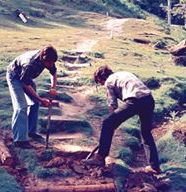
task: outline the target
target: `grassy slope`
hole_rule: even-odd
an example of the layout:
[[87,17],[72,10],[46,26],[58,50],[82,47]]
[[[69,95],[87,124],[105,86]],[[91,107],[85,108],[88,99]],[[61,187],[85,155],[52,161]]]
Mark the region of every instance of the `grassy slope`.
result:
[[[99,14],[81,11],[81,6],[76,4],[79,9],[69,8],[67,3],[60,7],[60,1],[55,1],[55,5],[45,4],[40,1],[26,1],[13,1],[0,1],[3,11],[0,15],[0,37],[1,41],[0,52],[0,107],[1,127],[10,127],[11,110],[11,104],[5,78],[5,73],[6,67],[15,56],[29,49],[36,49],[47,44],[53,44],[57,49],[61,57],[63,50],[72,50],[76,48],[77,43],[85,39],[94,39],[98,38],[97,34],[101,34],[98,29],[102,26],[102,22],[107,19],[101,15],[107,11],[105,7],[99,8]],[[148,20],[130,20],[124,24],[123,31],[119,36],[114,36],[114,39],[106,38],[102,38],[97,45],[94,46],[93,51],[96,52],[104,53],[105,59],[94,59],[93,66],[89,69],[81,69],[84,76],[90,79],[96,67],[102,64],[108,64],[115,70],[127,70],[133,72],[143,79],[147,79],[153,77],[158,78],[162,83],[160,88],[153,91],[157,104],[156,113],[161,120],[164,110],[166,112],[172,110],[172,106],[178,102],[167,95],[170,90],[177,82],[185,82],[186,73],[183,67],[173,65],[170,55],[164,50],[156,50],[152,47],[158,40],[166,41],[167,45],[175,44],[186,37],[186,33],[177,27],[173,27],[169,33],[162,23],[156,18],[148,17]],[[23,10],[29,15],[37,14],[41,17],[30,16],[31,22],[24,26],[12,13],[18,8]],[[152,42],[148,45],[139,44],[133,42],[133,38],[140,38],[148,39]],[[174,79],[172,82],[164,81],[166,77]],[[58,65],[63,71],[62,63],[58,61]],[[136,126],[134,122],[126,125],[130,126]],[[40,77],[38,81],[42,82],[43,77]],[[171,137],[162,141],[168,142]],[[170,40],[170,37],[175,40]]]

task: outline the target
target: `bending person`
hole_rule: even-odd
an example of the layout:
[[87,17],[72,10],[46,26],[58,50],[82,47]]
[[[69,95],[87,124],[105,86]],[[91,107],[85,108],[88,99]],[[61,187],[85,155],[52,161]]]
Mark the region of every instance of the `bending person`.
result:
[[[107,66],[100,66],[94,74],[94,78],[95,82],[105,86],[106,87],[108,103],[110,114],[102,122],[98,153],[93,156],[93,158],[86,161],[87,164],[96,165],[105,165],[105,159],[109,154],[110,149],[113,135],[116,128],[122,123],[135,115],[139,116],[141,124],[141,132],[144,143],[146,153],[150,166],[145,167],[147,171],[152,171],[158,173],[160,172],[160,170],[157,149],[153,137],[151,133],[152,127],[152,122],[154,106],[154,100],[149,89],[144,85],[142,81],[138,79],[135,75],[129,72],[114,72]],[[118,108],[118,99],[124,102]]]
[[28,136],[34,139],[41,138],[41,135],[37,134],[37,125],[39,105],[40,104],[47,107],[51,104],[49,100],[41,97],[37,94],[36,90],[36,86],[33,80],[41,74],[44,69],[46,69],[50,72],[51,76],[51,81],[50,94],[54,96],[56,93],[56,85],[57,79],[55,62],[57,61],[58,57],[57,52],[55,48],[51,46],[46,46],[39,50],[29,51],[15,58],[10,64],[7,69],[7,81],[12,101],[13,109],[12,123],[13,139],[15,147],[26,148],[30,148],[31,146],[28,140]]

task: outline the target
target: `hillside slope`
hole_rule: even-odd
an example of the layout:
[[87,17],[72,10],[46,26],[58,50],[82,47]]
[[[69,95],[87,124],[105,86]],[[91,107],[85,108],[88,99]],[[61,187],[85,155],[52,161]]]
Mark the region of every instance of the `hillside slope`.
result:
[[[7,187],[14,188],[18,191],[30,191],[33,186],[36,191],[48,190],[53,192],[55,186],[58,191],[66,186],[71,187],[83,185],[82,191],[84,186],[107,184],[111,187],[107,191],[113,191],[113,182],[118,190],[130,192],[148,190],[149,185],[155,191],[185,191],[185,132],[185,113],[186,89],[185,85],[186,77],[185,67],[174,65],[168,48],[186,38],[186,33],[174,25],[169,29],[164,22],[153,16],[149,16],[145,19],[111,17],[114,13],[118,16],[117,12],[112,12],[111,16],[106,14],[109,9],[97,1],[90,1],[84,6],[85,1],[11,1],[1,1],[0,28],[1,45],[0,50],[0,125],[2,130],[1,135],[14,160],[14,164],[8,167],[1,164],[1,168],[5,169],[15,177],[20,186],[14,183],[9,187],[3,179],[1,191],[7,191]],[[56,99],[59,103],[59,107],[54,107],[52,117],[50,145],[50,150],[45,150],[45,140],[40,143],[31,140],[33,147],[31,151],[15,149],[12,144],[10,124],[12,109],[5,76],[7,66],[14,57],[27,50],[38,49],[47,44],[53,44],[57,49],[59,54],[58,67],[58,89],[59,95]],[[121,70],[126,70],[134,73],[142,79],[151,89],[156,101],[154,128],[153,133],[157,142],[163,174],[159,176],[149,175],[140,170],[147,164],[139,136],[139,123],[136,117],[122,124],[116,131],[111,151],[110,156],[116,160],[112,171],[94,168],[84,167],[80,162],[97,143],[99,138],[101,121],[108,112],[106,102],[106,97],[103,88],[98,87],[96,92],[95,84],[92,80],[93,73],[97,67],[103,64],[107,64],[112,67],[114,71]],[[48,73],[46,72],[36,80],[39,94],[45,96],[49,87]],[[46,108],[40,108],[39,129],[45,138],[48,112]],[[12,14],[18,7],[29,16],[28,23],[24,23]],[[83,64],[87,62],[92,64],[85,68],[75,67],[76,64]],[[69,59],[76,58],[72,63],[66,62],[65,57]],[[75,65],[71,68],[64,65],[68,63]],[[4,171],[1,171],[0,177],[4,179]],[[126,9],[122,14],[127,16]]]

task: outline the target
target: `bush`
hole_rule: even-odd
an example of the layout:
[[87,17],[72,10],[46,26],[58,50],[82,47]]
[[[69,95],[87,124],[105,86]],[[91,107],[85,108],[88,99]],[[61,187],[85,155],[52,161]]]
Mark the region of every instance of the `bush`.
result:
[[133,158],[133,154],[130,148],[126,147],[126,148],[121,149],[119,152],[118,158],[124,161],[125,163],[130,164],[132,163],[134,156]]
[[132,149],[133,150],[138,150],[140,148],[140,144],[139,139],[138,139],[135,137],[129,137],[128,139],[127,137],[126,144],[126,145]]

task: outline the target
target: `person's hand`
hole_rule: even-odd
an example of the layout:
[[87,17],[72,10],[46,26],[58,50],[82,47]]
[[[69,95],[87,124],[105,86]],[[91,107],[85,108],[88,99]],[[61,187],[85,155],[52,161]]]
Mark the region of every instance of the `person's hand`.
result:
[[50,100],[49,100],[45,98],[41,98],[40,101],[42,106],[47,107],[49,107],[51,104]]
[[50,96],[54,97],[58,94],[57,93],[56,89],[52,88],[51,88],[49,92]]

